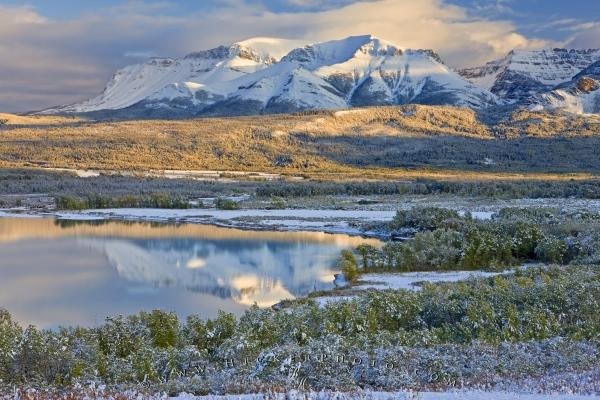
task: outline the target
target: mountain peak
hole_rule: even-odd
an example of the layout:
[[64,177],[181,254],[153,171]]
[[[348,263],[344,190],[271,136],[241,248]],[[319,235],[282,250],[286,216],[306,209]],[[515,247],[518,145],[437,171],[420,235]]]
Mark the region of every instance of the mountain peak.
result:
[[282,59],[282,61],[297,62],[305,65],[309,68],[316,68],[320,66],[339,64],[361,55],[372,56],[391,56],[402,55],[403,51],[400,47],[371,35],[361,35],[357,36],[351,36],[341,39],[315,43],[294,49]]
[[525,101],[550,90],[562,83],[570,81],[572,77],[600,58],[600,50],[588,49],[545,48],[536,50],[518,49],[513,50],[502,59],[489,62],[483,66],[459,70],[460,74],[475,84],[485,88],[510,102],[516,103]]
[[[462,106],[479,109],[501,104],[520,106],[539,93],[546,93],[560,83],[567,82],[600,57],[600,51],[569,49],[515,50],[502,59],[488,63],[482,67],[461,71],[460,75],[444,64],[435,52],[425,49],[409,49],[369,34],[307,44],[294,40],[266,37],[252,37],[231,44],[189,54],[182,58],[157,58],[121,69],[100,96],[81,103],[48,112],[93,112],[99,115],[178,117],[194,115],[220,115],[292,112],[310,109],[334,109],[361,106],[417,103]],[[590,93],[598,91],[595,78],[580,82],[579,87]]]
[[219,59],[228,58],[230,55],[229,47],[228,47],[222,45],[215,48],[193,52],[188,54],[183,57],[185,59]]
[[270,37],[253,37],[233,43],[230,48],[247,50],[257,54],[262,60],[269,60],[278,61],[293,49],[303,45],[303,41],[291,39],[285,39]]

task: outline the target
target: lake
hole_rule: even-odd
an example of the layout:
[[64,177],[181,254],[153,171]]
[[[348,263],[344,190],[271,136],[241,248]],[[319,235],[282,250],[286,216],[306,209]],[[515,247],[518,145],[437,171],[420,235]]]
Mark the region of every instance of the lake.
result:
[[105,317],[120,314],[132,314],[142,310],[160,309],[174,311],[183,318],[191,314],[212,318],[221,310],[239,315],[252,304],[268,307],[283,299],[302,296],[312,291],[331,288],[336,261],[341,250],[365,243],[379,245],[378,240],[316,232],[292,232],[250,231],[204,225],[106,221],[78,221],[47,218],[0,218],[0,308],[6,308],[21,324],[31,324],[47,328],[70,325],[92,326],[103,322]]

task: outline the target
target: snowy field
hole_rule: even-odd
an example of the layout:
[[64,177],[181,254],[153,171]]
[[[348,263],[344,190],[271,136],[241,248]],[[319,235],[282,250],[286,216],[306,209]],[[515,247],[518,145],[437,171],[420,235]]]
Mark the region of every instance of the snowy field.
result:
[[470,400],[588,400],[600,398],[597,396],[554,394],[528,394],[509,392],[461,391],[449,392],[370,392],[365,392],[346,393],[336,392],[314,392],[310,393],[302,392],[293,392],[278,394],[259,394],[237,395],[213,396],[201,396],[197,397],[185,394],[182,394],[172,399],[183,400],[350,400],[354,399],[361,400]]
[[289,209],[274,210],[254,209],[228,210],[208,209],[164,209],[142,208],[123,208],[117,209],[86,210],[79,212],[57,212],[46,214],[62,219],[86,220],[95,219],[108,219],[142,221],[150,221],[207,224],[229,227],[263,230],[302,231],[319,231],[327,233],[342,233],[358,235],[368,233],[360,228],[360,224],[389,221],[394,217],[396,211],[362,210]]
[[[371,289],[380,290],[391,289],[420,290],[423,283],[457,282],[472,279],[492,277],[498,275],[515,273],[513,269],[502,272],[470,271],[450,271],[446,272],[426,271],[395,273],[368,273],[360,275],[360,281],[355,285],[347,289],[336,290],[337,295],[333,296],[324,295],[313,299],[321,306],[331,302],[349,300],[353,298],[357,292]],[[541,265],[535,264],[529,264],[519,267],[523,269]]]
[[474,271],[451,271],[449,272],[417,272],[395,273],[369,273],[361,275],[359,284],[353,288],[362,290],[367,289],[395,289],[420,290],[420,283],[427,282],[431,283],[444,282],[452,282],[463,281],[472,278],[484,278],[501,274],[496,272]]
[[133,392],[126,392],[114,394],[107,394],[102,391],[92,391],[78,392],[77,396],[72,393],[60,395],[46,395],[36,391],[29,391],[25,393],[15,393],[8,395],[0,395],[0,400],[31,400],[36,399],[43,400],[50,399],[57,400],[61,399],[104,400],[591,400],[600,399],[599,395],[555,394],[524,393],[505,391],[463,391],[429,392],[403,391],[398,392],[360,391],[346,393],[333,391],[307,392],[294,390],[284,393],[249,394],[235,395],[218,395],[196,396],[186,393],[182,393],[174,397],[169,397],[163,394],[156,394],[152,395]]

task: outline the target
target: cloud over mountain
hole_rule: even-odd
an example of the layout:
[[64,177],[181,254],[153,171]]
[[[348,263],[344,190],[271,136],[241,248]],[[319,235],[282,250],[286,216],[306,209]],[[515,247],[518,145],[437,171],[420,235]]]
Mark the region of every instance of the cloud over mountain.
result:
[[527,38],[518,33],[514,25],[506,21],[494,21],[471,16],[467,9],[450,4],[442,0],[427,0],[337,1],[324,8],[315,9],[314,1],[291,1],[292,11],[273,10],[266,1],[232,0],[216,4],[203,12],[171,13],[169,2],[129,2],[72,18],[58,20],[49,18],[32,8],[0,6],[0,109],[6,111],[23,111],[76,101],[99,93],[114,69],[130,63],[138,56],[153,54],[179,56],[192,51],[234,42],[250,36],[274,36],[317,41],[352,35],[370,33],[410,48],[433,48],[452,66],[476,65],[493,58],[500,57],[513,48],[541,47],[546,42]]

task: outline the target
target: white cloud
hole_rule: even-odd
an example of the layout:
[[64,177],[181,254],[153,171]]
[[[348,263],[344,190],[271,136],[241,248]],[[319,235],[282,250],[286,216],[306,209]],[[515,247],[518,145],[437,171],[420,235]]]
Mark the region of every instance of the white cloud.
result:
[[371,33],[396,43],[401,46],[411,48],[431,48],[440,53],[449,64],[457,66],[476,65],[494,58],[502,56],[514,48],[537,47],[546,44],[546,42],[528,39],[517,33],[514,25],[505,21],[491,21],[469,17],[465,9],[447,4],[439,0],[422,0],[418,2],[403,0],[383,0],[376,2],[360,2],[338,9],[318,13],[299,15],[286,15],[288,26],[298,25],[298,19],[308,21],[305,32],[306,36],[322,39],[341,37],[353,34]]
[[[177,16],[167,14],[169,3],[149,4],[140,1],[128,2],[121,6],[63,21],[49,20],[32,9],[23,7],[0,7],[0,110],[21,111],[72,102],[98,93],[116,68],[132,61],[132,54],[153,54],[174,56],[255,36],[273,36],[289,38],[301,38],[311,41],[335,39],[350,35],[370,33],[408,48],[433,48],[452,66],[477,65],[501,56],[516,47],[538,47],[548,44],[542,41],[529,39],[517,33],[514,25],[506,21],[493,21],[471,17],[464,8],[447,4],[442,0],[396,0],[362,1],[324,11],[276,13],[251,0],[226,0],[218,8],[200,13]],[[288,0],[292,2],[311,5],[314,0]]]

